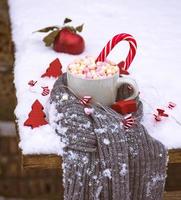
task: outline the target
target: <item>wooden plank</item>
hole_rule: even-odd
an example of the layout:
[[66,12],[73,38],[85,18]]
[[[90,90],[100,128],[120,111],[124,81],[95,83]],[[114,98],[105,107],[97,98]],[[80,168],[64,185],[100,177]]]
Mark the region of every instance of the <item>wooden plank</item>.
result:
[[[23,155],[22,158],[22,164],[24,168],[48,168],[46,169],[55,168],[60,168],[61,160],[60,156],[52,154],[49,155],[43,154],[39,155]],[[169,153],[169,163],[181,163],[181,149],[178,149],[174,150],[170,150]]]
[[181,163],[181,149],[172,149],[170,150],[169,151],[169,163]]
[[22,160],[23,168],[27,169],[28,168],[37,168],[50,169],[61,168],[61,157],[56,155],[51,154],[49,155],[24,155],[22,156]]
[[[62,164],[61,156],[60,156],[52,154],[48,155],[22,155],[22,165],[23,169],[32,169],[36,168],[47,169],[60,169],[61,171],[61,162]],[[168,169],[167,173],[168,175],[167,177],[165,190],[168,192],[168,191],[181,190],[181,150],[170,150],[169,153],[170,160],[168,165]],[[170,198],[169,200],[173,199],[169,196]],[[176,200],[177,200],[177,196],[176,195]],[[181,200],[181,198],[179,199],[180,200]]]
[[13,69],[14,58],[13,47],[13,43],[11,37],[11,26],[9,17],[8,12],[9,9],[7,0],[0,0],[0,52],[0,107],[0,120],[5,121],[5,120],[10,121],[14,118],[12,113],[13,113],[16,103],[15,91],[13,81],[13,74],[14,76]]
[[172,192],[165,192],[164,195],[164,200],[181,200],[181,191],[176,191]]
[[168,166],[167,175],[166,186],[165,184],[166,191],[181,190],[181,164],[179,163],[169,163]]

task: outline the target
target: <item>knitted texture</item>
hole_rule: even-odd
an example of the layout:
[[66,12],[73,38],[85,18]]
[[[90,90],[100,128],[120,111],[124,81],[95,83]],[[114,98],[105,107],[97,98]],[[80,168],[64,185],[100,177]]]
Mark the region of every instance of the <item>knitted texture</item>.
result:
[[64,200],[162,200],[166,175],[167,155],[167,150],[160,142],[151,137],[140,122],[143,114],[143,109],[142,104],[139,100],[138,107],[138,111],[132,115],[136,120],[134,126],[126,130],[120,122],[125,118],[108,107],[97,104],[88,105],[95,110],[92,114],[86,115],[83,108],[88,107],[81,104],[79,99],[67,88],[66,73],[55,82],[54,87],[51,93],[50,102],[50,110],[54,109],[54,114],[49,116],[52,126],[60,137],[60,139],[65,145],[63,156],[63,164]]

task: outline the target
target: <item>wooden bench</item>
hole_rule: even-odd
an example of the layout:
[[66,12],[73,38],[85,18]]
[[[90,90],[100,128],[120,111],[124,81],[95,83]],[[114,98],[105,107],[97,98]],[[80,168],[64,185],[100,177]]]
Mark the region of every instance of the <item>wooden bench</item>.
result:
[[[24,169],[31,168],[45,168],[49,169],[56,168],[60,168],[61,166],[61,161],[62,163],[60,156],[53,154],[48,155],[46,154],[43,154],[39,155],[22,155],[22,164]],[[169,165],[174,164],[181,164],[181,149],[177,149],[173,150],[169,150]]]
[[[168,175],[166,183],[166,188],[165,186],[166,191],[174,191],[181,190],[181,149],[172,149],[174,150],[169,150],[169,158],[168,171]],[[61,165],[62,161],[60,156],[52,154],[48,155],[22,155],[22,163],[23,169],[43,168],[44,169],[52,169],[59,168],[61,171]],[[180,198],[181,200],[181,195]]]
[[[164,196],[164,200],[181,200],[181,149],[176,149],[172,150],[169,150],[169,157],[168,172],[168,176],[167,178]],[[61,164],[62,162],[61,157],[53,154],[49,154],[51,155],[22,155],[22,160],[21,158],[23,168],[24,170],[31,169],[39,168],[46,169],[53,169],[57,168],[61,170]],[[61,200],[63,200],[63,197],[60,197]]]
[[[169,156],[168,171],[168,175],[166,183],[164,196],[164,200],[181,200],[181,149],[172,149],[174,150],[169,150]],[[54,169],[56,168],[61,170],[61,165],[62,161],[60,156],[52,154],[48,155],[22,155],[22,159],[21,159],[23,170],[39,168],[46,169]],[[63,200],[63,197],[61,197],[61,200]]]

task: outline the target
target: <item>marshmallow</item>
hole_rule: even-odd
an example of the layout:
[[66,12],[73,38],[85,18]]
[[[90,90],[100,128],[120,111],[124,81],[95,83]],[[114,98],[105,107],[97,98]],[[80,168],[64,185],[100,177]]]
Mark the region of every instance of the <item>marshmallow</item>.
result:
[[119,72],[119,69],[117,65],[110,61],[100,62],[98,62],[96,63],[94,58],[92,57],[86,56],[85,59],[77,59],[72,63],[68,66],[68,70],[73,74],[85,79],[95,79],[95,80],[104,78],[113,76],[115,74]]

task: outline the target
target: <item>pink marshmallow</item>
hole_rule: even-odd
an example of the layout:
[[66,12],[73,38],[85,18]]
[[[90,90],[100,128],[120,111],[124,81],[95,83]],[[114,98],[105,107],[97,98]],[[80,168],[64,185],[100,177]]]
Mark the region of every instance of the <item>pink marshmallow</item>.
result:
[[116,71],[116,65],[115,65],[109,61],[101,62],[99,62],[95,63],[94,59],[90,57],[86,57],[83,61],[83,59],[76,60],[76,62],[72,63],[68,66],[69,71],[73,74],[77,75],[80,77],[87,79],[100,79],[113,76],[113,75],[119,71],[118,66]]

